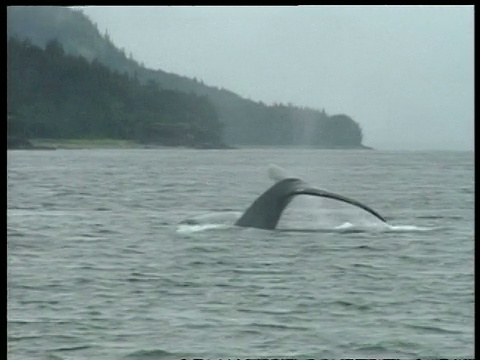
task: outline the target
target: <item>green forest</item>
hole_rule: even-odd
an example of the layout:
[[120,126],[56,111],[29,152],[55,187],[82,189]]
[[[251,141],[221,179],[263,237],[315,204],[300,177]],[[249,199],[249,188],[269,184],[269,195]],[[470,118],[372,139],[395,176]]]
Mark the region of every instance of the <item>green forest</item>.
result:
[[367,148],[362,145],[363,136],[361,126],[346,114],[329,115],[325,111],[283,104],[269,105],[244,98],[226,89],[206,85],[201,81],[158,70],[148,69],[134,60],[133,55],[115,47],[106,33],[102,35],[94,24],[80,11],[65,7],[11,6],[7,8],[7,107],[8,139],[13,143],[21,138],[86,139],[129,139],[139,143],[209,148],[235,146],[288,146],[330,148]]
[[221,144],[222,127],[215,109],[206,97],[160,89],[158,85],[152,81],[142,84],[134,77],[111,70],[97,61],[88,62],[84,57],[67,55],[58,41],[52,40],[42,49],[33,45],[27,40],[21,41],[11,37],[7,43],[7,80],[8,134],[10,138],[92,138],[132,139],[141,143],[153,143],[176,146],[195,146],[201,144],[210,144],[215,147]]

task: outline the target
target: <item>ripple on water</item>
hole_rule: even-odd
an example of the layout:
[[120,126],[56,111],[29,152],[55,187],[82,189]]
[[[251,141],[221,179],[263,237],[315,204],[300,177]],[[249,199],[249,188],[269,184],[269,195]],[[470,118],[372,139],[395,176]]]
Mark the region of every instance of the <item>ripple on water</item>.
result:
[[[7,219],[8,309],[7,334],[9,358],[26,359],[34,358],[177,359],[205,358],[209,355],[278,354],[299,358],[307,353],[312,358],[422,358],[426,355],[446,357],[461,356],[474,357],[474,202],[469,195],[473,187],[473,155],[446,153],[414,153],[263,149],[238,149],[234,153],[191,150],[163,149],[146,151],[109,151],[9,152],[8,201]],[[360,215],[335,208],[345,221],[328,223],[329,216],[302,216],[305,212],[328,209],[324,202],[301,203],[285,213],[285,221],[278,232],[236,228],[230,224],[270,182],[257,164],[262,158],[292,168],[293,173],[306,174],[305,159],[316,159],[308,164],[309,181],[368,202],[387,216],[391,224],[384,228],[369,223]],[[195,216],[203,225],[179,224]]]

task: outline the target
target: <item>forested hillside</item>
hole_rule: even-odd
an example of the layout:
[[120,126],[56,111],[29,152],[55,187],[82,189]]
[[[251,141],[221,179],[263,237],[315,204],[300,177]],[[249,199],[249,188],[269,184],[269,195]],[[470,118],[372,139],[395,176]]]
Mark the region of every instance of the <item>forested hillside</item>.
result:
[[[53,40],[57,40],[66,54],[75,56],[78,62],[80,56],[84,59],[84,63],[98,69],[101,65],[109,69],[125,82],[132,81],[143,88],[155,88],[159,91],[157,95],[165,97],[169,89],[176,99],[182,92],[186,98],[197,95],[196,99],[203,104],[210,103],[209,115],[210,120],[209,126],[203,128],[215,131],[207,137],[209,141],[220,136],[223,142],[234,145],[307,146],[327,148],[362,148],[362,132],[359,124],[346,115],[330,115],[323,111],[281,104],[268,106],[260,102],[245,99],[228,90],[206,85],[202,82],[162,71],[147,69],[134,60],[134,54],[127,54],[112,43],[107,34],[100,34],[95,24],[79,10],[75,10],[65,7],[7,7],[7,35],[22,41],[28,38],[31,44],[45,48]],[[116,95],[109,95],[116,99],[95,120],[92,112],[87,121],[98,121],[105,134],[108,122],[112,124],[131,124],[108,131],[117,132],[115,136],[131,136],[135,133],[138,140],[152,133],[162,133],[162,137],[167,138],[171,132],[180,132],[186,125],[196,123],[191,119],[187,120],[179,115],[185,110],[171,110],[167,121],[160,113],[154,118],[154,112],[160,109],[151,103],[149,110],[130,109],[125,111],[126,106],[137,106],[140,102],[123,103],[111,105],[120,98]],[[19,107],[31,107],[31,105],[9,100],[9,112],[13,114],[19,112]],[[64,109],[62,116],[66,116],[66,109],[75,109],[73,104],[56,104]],[[82,125],[84,133],[95,134],[92,125]],[[100,97],[91,97],[95,102],[107,101],[107,94]],[[205,119],[207,109],[195,116]],[[83,75],[68,73],[68,77],[72,76],[77,79]],[[9,84],[9,87],[17,89],[22,84]],[[173,101],[167,105],[172,107],[182,103]],[[58,136],[69,136],[66,131],[62,130]],[[194,117],[191,111],[198,111],[190,106],[189,114]],[[10,77],[9,81],[17,81],[18,77]],[[42,56],[51,56],[51,49]],[[170,124],[168,130],[160,124]],[[60,110],[56,110],[55,116],[60,116]],[[165,104],[165,100],[158,100],[159,104]],[[112,83],[98,86],[110,87]],[[50,86],[52,82],[46,82],[44,86]],[[71,81],[62,76],[62,81]],[[90,109],[99,105],[90,104]],[[79,118],[77,113],[71,116]],[[22,117],[23,121],[34,121],[26,119]],[[48,123],[48,117],[43,122]],[[99,82],[105,79],[99,78]]]
[[142,84],[134,77],[116,72],[96,61],[88,62],[85,58],[66,54],[58,41],[52,40],[42,49],[33,45],[27,40],[22,41],[12,38],[7,41],[7,104],[10,114],[8,132],[11,137],[40,138],[104,138],[131,139],[143,143],[153,143],[169,145],[204,146],[221,146],[222,127],[214,107],[206,97],[167,90],[160,90],[157,84],[152,81]]

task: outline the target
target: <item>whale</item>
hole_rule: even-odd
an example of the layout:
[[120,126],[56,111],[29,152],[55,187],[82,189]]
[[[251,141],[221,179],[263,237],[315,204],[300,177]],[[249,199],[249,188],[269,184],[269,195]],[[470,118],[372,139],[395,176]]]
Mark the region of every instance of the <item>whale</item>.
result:
[[353,205],[366,211],[385,223],[388,221],[381,215],[370,207],[354,199],[338,194],[311,186],[299,178],[286,176],[282,169],[276,166],[269,167],[269,175],[276,183],[255,199],[255,200],[235,223],[235,226],[268,230],[275,230],[283,212],[295,196],[306,195],[332,199]]

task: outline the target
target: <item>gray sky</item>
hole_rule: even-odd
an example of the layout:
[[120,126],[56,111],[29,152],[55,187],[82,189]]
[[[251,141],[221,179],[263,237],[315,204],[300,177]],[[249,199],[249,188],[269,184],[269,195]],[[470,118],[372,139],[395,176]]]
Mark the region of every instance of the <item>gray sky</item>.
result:
[[329,114],[345,113],[361,124],[364,131],[364,144],[380,149],[437,149],[472,150],[474,145],[474,19],[473,6],[371,6],[225,7],[170,7],[115,7],[82,8],[103,33],[107,31],[113,43],[147,67],[203,80],[205,84],[222,87],[250,99],[270,104],[282,102],[324,110]]

